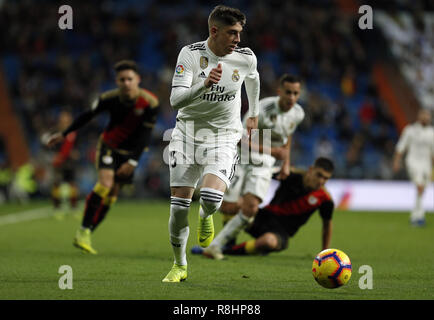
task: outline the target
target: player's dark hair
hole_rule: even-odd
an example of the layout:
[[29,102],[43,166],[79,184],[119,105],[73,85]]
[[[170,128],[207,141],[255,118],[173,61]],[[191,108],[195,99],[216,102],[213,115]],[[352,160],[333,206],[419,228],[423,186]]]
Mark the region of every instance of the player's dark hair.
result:
[[238,21],[243,27],[246,23],[246,16],[238,9],[222,5],[219,5],[214,8],[210,14],[208,20],[208,24],[211,28],[212,23],[219,23],[225,25],[235,25]]
[[334,169],[334,165],[332,161],[329,159],[324,157],[320,157],[316,159],[314,163],[314,167],[323,169],[324,170],[330,173],[333,173]]
[[135,61],[131,60],[121,60],[114,65],[114,69],[116,73],[117,73],[124,70],[131,70],[138,74],[139,74],[138,66]]
[[279,79],[279,85],[282,86],[285,82],[294,83],[301,83],[301,78],[295,75],[285,74],[283,74]]

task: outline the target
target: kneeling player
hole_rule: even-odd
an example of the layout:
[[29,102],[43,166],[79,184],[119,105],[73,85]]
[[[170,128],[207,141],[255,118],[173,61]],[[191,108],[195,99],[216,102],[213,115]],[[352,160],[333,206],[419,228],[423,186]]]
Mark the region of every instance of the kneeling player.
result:
[[[259,210],[253,223],[246,231],[255,238],[237,245],[228,246],[221,248],[224,254],[241,255],[245,254],[266,253],[274,251],[280,251],[288,247],[288,239],[294,235],[302,225],[306,223],[313,213],[318,209],[323,222],[322,237],[322,249],[328,248],[331,240],[332,229],[332,225],[331,221],[334,208],[334,203],[331,197],[324,187],[324,185],[331,176],[334,169],[333,163],[328,159],[320,157],[315,162],[306,172],[292,172],[288,178],[282,181],[270,203]],[[215,258],[211,255],[207,255],[204,251],[194,247],[192,253],[202,253],[208,257]]]
[[[277,160],[283,160],[277,179],[281,180],[286,178],[290,173],[290,149],[293,133],[304,118],[305,114],[302,108],[297,102],[300,95],[301,85],[301,80],[295,76],[285,74],[279,79],[278,95],[260,100],[260,109],[258,121],[259,137],[263,138],[267,130],[270,135],[270,139],[268,143],[259,138],[257,142],[249,143],[251,151],[249,164],[238,164],[230,188],[226,191],[220,211],[224,214],[224,220],[232,219],[228,222],[224,223],[224,227],[205,251],[208,255],[212,255],[216,259],[222,258],[221,248],[227,244],[235,241],[237,234],[246,228],[253,221],[261,203],[267,194],[272,179],[273,169]],[[241,148],[241,159],[243,157]]]

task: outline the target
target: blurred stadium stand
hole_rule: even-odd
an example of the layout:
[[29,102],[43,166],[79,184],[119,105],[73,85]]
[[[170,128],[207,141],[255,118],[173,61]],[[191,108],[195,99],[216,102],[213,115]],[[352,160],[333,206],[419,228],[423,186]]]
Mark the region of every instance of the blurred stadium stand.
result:
[[[404,123],[414,120],[413,111],[420,107],[433,107],[433,4],[429,1],[336,1],[332,0],[258,1],[237,1],[227,3],[243,10],[248,18],[241,45],[250,47],[256,53],[261,80],[261,97],[275,95],[276,79],[284,72],[299,74],[305,82],[300,103],[306,111],[306,118],[295,134],[292,155],[292,164],[305,167],[320,155],[332,157],[336,163],[336,179],[388,179],[405,177],[405,172],[395,178],[391,171],[391,159],[398,134]],[[142,159],[136,174],[134,196],[167,196],[169,191],[167,166],[162,161],[163,151],[167,144],[162,138],[164,132],[175,125],[175,113],[169,105],[170,85],[177,56],[182,46],[208,38],[207,18],[210,11],[218,2],[160,0],[94,1],[69,1],[74,13],[73,30],[62,31],[57,27],[59,1],[0,1],[0,30],[7,30],[0,35],[0,64],[8,92],[1,92],[0,114],[5,115],[4,101],[9,101],[25,137],[24,142],[2,130],[0,141],[0,167],[6,163],[15,169],[26,161],[36,167],[39,194],[47,195],[49,191],[51,153],[41,145],[40,138],[44,133],[55,130],[58,113],[66,109],[76,115],[86,109],[100,92],[114,87],[112,65],[122,58],[136,59],[142,68],[142,86],[156,93],[160,98],[162,109],[154,135],[152,148]],[[81,191],[87,192],[96,180],[93,164],[96,139],[108,119],[100,117],[79,131],[78,144],[80,155],[78,174]],[[374,9],[374,30],[361,30],[358,26],[358,6],[369,3]],[[20,145],[29,151],[25,160],[11,161],[11,149]],[[399,93],[409,92],[404,100],[399,98]],[[243,113],[248,108],[244,98]]]

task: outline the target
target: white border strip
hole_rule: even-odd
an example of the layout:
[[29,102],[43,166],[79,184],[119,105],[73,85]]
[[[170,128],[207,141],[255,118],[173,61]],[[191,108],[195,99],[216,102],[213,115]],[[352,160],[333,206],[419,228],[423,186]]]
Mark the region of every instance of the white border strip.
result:
[[[335,203],[335,207],[343,210],[378,211],[386,212],[387,211],[396,212],[400,211],[405,212],[410,212],[414,207],[416,196],[416,187],[411,181],[388,181],[366,180],[346,180],[332,179],[327,182],[326,187],[330,193]],[[430,183],[426,187],[422,203],[424,210],[428,212],[434,212],[434,183]],[[280,181],[272,179],[268,193],[260,207],[264,206],[270,202],[276,190],[280,184]]]
[[52,208],[50,207],[43,207],[41,208],[33,209],[11,214],[0,216],[0,226],[17,223],[25,221],[29,221],[33,220],[46,218],[51,216],[53,215]]

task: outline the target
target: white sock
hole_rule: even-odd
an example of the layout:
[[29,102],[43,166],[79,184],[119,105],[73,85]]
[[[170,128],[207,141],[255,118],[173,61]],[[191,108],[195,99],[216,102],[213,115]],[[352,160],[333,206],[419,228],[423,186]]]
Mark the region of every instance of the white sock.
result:
[[242,230],[246,228],[249,223],[253,220],[251,217],[247,217],[241,211],[231,219],[223,228],[217,235],[212,242],[210,246],[216,245],[221,248],[225,245],[232,239],[238,235]]
[[199,213],[202,218],[206,218],[211,215],[215,213],[220,207],[223,200],[223,198],[224,192],[215,189],[209,188],[201,188],[200,193],[200,209]]
[[172,247],[174,255],[174,262],[178,265],[187,265],[186,252],[186,247],[189,234],[188,215],[189,207],[192,199],[188,199],[173,197],[171,197],[170,215],[169,222],[169,228],[170,240]]
[[425,214],[422,203],[423,195],[423,194],[421,195],[417,194],[416,197],[415,206],[413,211],[412,212],[411,217],[411,221],[415,221],[423,219]]

